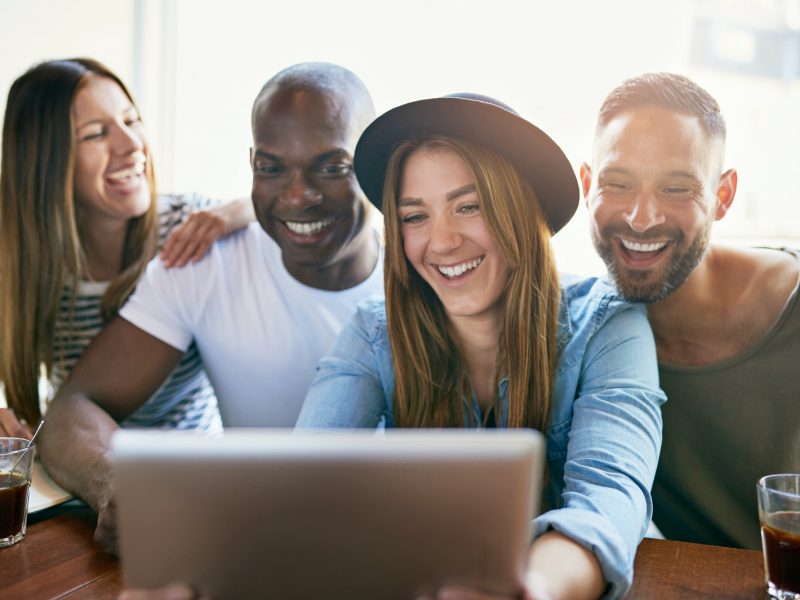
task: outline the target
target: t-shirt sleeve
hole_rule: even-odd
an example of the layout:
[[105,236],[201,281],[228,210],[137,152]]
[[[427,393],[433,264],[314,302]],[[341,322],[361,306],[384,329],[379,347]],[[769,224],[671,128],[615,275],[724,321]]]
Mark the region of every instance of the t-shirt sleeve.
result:
[[191,306],[186,303],[189,298],[197,298],[196,290],[193,289],[194,269],[189,265],[181,269],[166,269],[160,258],[156,257],[149,264],[143,276],[138,283],[134,292],[119,312],[120,316],[142,330],[181,351],[186,351],[192,340],[193,311],[198,305]]

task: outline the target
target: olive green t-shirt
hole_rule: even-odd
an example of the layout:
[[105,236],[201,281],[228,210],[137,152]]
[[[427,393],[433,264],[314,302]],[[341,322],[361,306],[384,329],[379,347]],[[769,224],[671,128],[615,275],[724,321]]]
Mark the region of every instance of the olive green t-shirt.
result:
[[[780,317],[763,338],[739,356],[703,367],[682,367],[659,365],[660,381],[668,399],[663,408],[664,432],[662,450],[653,489],[654,522],[667,538],[709,544],[760,549],[760,535],[756,496],[756,479],[769,473],[800,472],[800,301],[796,286]],[[786,250],[799,259],[798,252]]]

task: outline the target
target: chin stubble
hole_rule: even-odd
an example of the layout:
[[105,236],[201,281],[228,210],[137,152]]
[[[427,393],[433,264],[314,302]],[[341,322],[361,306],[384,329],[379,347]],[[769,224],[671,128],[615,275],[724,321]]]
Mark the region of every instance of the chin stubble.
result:
[[618,231],[619,227],[608,226],[599,236],[592,230],[593,244],[598,254],[604,262],[621,296],[627,301],[650,304],[663,300],[680,287],[689,275],[701,261],[708,246],[711,223],[710,221],[685,250],[679,250],[684,238],[682,233],[672,236],[676,249],[663,275],[658,281],[652,282],[647,281],[651,274],[650,270],[630,270],[618,264],[615,258],[611,240],[618,234],[635,239],[639,237],[629,231],[622,232]]

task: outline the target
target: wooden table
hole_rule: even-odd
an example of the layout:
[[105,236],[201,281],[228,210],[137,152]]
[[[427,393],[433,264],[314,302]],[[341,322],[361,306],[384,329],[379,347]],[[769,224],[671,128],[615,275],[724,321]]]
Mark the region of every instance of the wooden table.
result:
[[93,512],[75,500],[63,506],[52,508],[30,516],[25,539],[12,547],[0,549],[0,597],[4,600],[35,600],[67,597],[71,600],[88,599],[116,598],[123,584],[118,560],[96,548],[92,538],[96,519]]
[[[25,541],[10,548],[0,549],[0,597],[4,600],[30,600],[65,598],[69,600],[115,598],[122,586],[118,560],[94,548],[92,540],[95,519],[90,511],[75,502],[31,516]],[[765,599],[763,565],[760,552],[661,540],[644,539],[636,556],[634,585],[626,600],[667,600],[692,598],[738,600],[761,600]]]

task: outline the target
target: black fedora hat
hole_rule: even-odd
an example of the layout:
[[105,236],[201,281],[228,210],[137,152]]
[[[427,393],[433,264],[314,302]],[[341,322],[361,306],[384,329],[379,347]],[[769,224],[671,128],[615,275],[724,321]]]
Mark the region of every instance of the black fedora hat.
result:
[[523,118],[510,107],[492,98],[476,94],[461,93],[448,96],[411,102],[387,111],[368,126],[357,143],[354,159],[355,171],[361,187],[375,207],[381,208],[385,174],[389,158],[399,142],[409,139],[418,139],[433,135],[444,135],[476,143],[501,155],[513,163],[534,189],[551,230],[554,234],[568,222],[576,210],[579,199],[579,189],[575,174],[567,158],[557,144],[539,128]]

